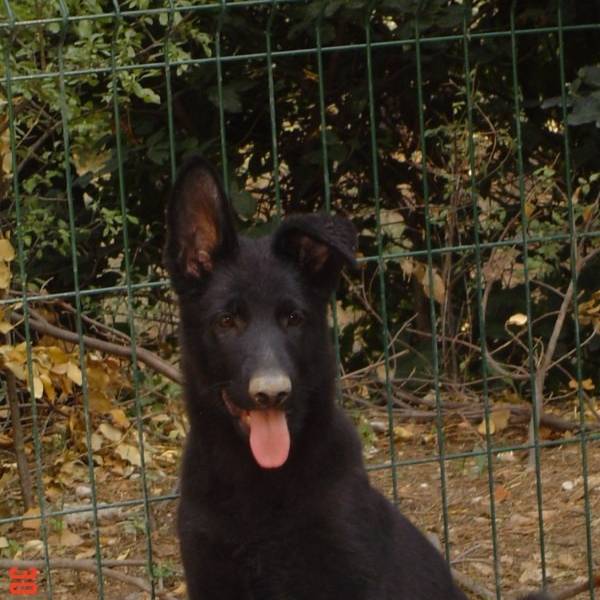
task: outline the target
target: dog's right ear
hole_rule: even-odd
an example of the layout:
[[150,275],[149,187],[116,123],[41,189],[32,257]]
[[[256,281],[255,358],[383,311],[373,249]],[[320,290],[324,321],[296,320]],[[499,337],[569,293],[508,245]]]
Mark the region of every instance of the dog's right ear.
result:
[[220,182],[212,167],[200,157],[194,157],[184,164],[179,172],[173,187],[167,210],[167,240],[165,248],[165,263],[177,291],[185,284],[199,282],[213,270],[215,262],[235,252],[238,246],[231,206],[224,193]]

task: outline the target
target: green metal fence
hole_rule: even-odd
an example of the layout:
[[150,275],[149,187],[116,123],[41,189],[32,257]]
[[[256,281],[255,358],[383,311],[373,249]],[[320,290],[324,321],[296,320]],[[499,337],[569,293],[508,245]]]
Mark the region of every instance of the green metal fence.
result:
[[[15,486],[26,475],[15,466],[15,451],[33,465],[36,514],[19,499],[3,504],[0,518],[1,586],[9,586],[8,566],[40,567],[38,597],[59,598],[71,593],[81,568],[93,574],[81,584],[81,597],[122,598],[134,588],[158,597],[175,597],[181,578],[172,530],[159,532],[172,518],[177,491],[157,484],[165,475],[148,424],[162,422],[152,403],[177,391],[149,375],[147,310],[155,316],[168,292],[163,270],[139,267],[159,260],[159,218],[144,223],[150,249],[146,250],[139,223],[146,210],[161,214],[166,189],[183,155],[197,147],[218,160],[237,208],[250,206],[243,226],[252,233],[290,208],[345,210],[360,223],[365,306],[350,300],[358,285],[349,281],[333,308],[342,401],[353,407],[349,387],[360,374],[378,373],[365,384],[386,414],[386,452],[368,463],[374,478],[419,523],[421,504],[435,503],[433,524],[457,570],[469,572],[469,556],[475,551],[492,598],[527,586],[570,583],[554,566],[562,549],[576,554],[570,580],[591,579],[598,568],[598,484],[592,452],[597,446],[598,326],[598,185],[599,59],[600,13],[572,2],[526,7],[517,2],[499,9],[496,23],[489,2],[306,2],[302,0],[250,0],[210,2],[22,2],[4,1],[0,32],[2,47],[2,234],[16,248],[16,257],[0,256],[16,285],[1,286],[5,329],[3,429],[9,441],[1,464]],[[99,424],[115,424],[115,413],[98,408],[90,354],[121,355],[131,367],[126,448],[115,438],[121,460],[105,459],[113,473],[107,478],[97,453]],[[508,560],[516,549],[504,541],[512,510],[503,496],[511,490],[499,457],[529,455],[531,471],[518,460],[514,468],[533,488],[534,525],[521,523],[527,555]],[[581,543],[573,549],[553,524],[549,502],[573,487],[545,486],[544,463],[566,448],[577,448],[579,496],[559,518],[566,532],[580,521]],[[74,345],[79,360],[62,408],[50,397],[37,349],[43,334]],[[88,502],[76,502],[68,479],[56,485],[52,444],[70,443],[82,435],[75,464],[85,469]],[[95,205],[89,189],[111,202],[111,213],[94,208],[111,241],[112,270],[89,274],[96,229],[81,220]],[[304,176],[292,181],[296,126],[280,114],[296,114],[307,153],[313,151],[311,179],[316,203],[296,206],[294,196]],[[565,393],[571,393],[569,436],[541,433],[542,404]],[[424,451],[403,452],[397,426],[433,416]],[[34,229],[39,189],[66,209],[63,221],[48,221],[58,232]],[[133,528],[135,556],[120,556],[118,535],[102,522],[115,509]],[[65,542],[66,517],[92,512],[85,544]],[[533,405],[529,440],[522,419],[519,436],[499,439],[498,413],[527,418]],[[258,205],[243,192],[244,171],[270,171]],[[93,138],[108,123],[103,157],[82,159],[87,121]],[[253,104],[247,123],[241,115],[250,95],[242,78],[262,82],[255,94],[264,94],[263,116]],[[446,332],[451,289],[462,288],[454,338]],[[90,314],[119,330],[104,346],[90,341],[97,327]],[[419,318],[431,328],[411,333],[411,289],[422,302]],[[147,161],[148,152],[158,174],[153,189],[134,177]],[[544,164],[544,136],[532,143],[540,122],[559,150]],[[480,420],[478,444],[457,442],[457,421],[474,431]],[[71,304],[69,338],[63,314],[57,322],[41,308]],[[477,396],[481,413],[451,396],[458,385]],[[163,138],[142,120],[149,106],[163,119]],[[514,577],[525,557],[540,567],[535,579]],[[71,271],[54,273],[42,284],[45,253],[52,264],[69,264]],[[419,489],[420,473],[436,465],[436,489]],[[398,171],[415,177],[404,197],[401,176],[390,190],[389,177]],[[522,399],[517,411],[498,401],[508,388]],[[344,68],[363,85],[346,89],[335,73]],[[400,364],[418,351],[425,364],[405,373]],[[181,437],[168,431],[163,455],[181,446]],[[591,44],[588,63],[569,53],[581,43]],[[195,86],[202,113],[186,103],[186,88]],[[469,465],[476,465],[481,504],[468,490],[473,480]],[[353,101],[357,106],[357,123],[337,117]],[[552,66],[556,92],[550,98],[543,75]],[[20,373],[11,363],[22,341],[25,361]],[[442,88],[431,87],[438,70],[452,72]],[[186,146],[189,119],[204,126]],[[548,302],[551,327],[541,326],[540,306]],[[140,577],[134,582],[114,576],[124,566]],[[260,169],[249,162],[261,143],[264,153]],[[347,331],[369,346],[369,352],[347,342]],[[136,485],[119,498],[120,483],[133,477]],[[403,497],[408,485],[421,499],[410,504]],[[66,556],[79,561],[78,568],[59,564]],[[389,70],[396,55],[406,72]],[[527,60],[545,60],[538,74]],[[451,360],[461,361],[448,384]],[[581,597],[595,598],[591,584]]]

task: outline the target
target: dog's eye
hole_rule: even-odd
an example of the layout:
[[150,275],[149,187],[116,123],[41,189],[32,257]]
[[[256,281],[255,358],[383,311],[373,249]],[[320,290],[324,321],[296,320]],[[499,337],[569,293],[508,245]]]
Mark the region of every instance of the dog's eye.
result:
[[217,321],[218,327],[222,329],[230,329],[235,327],[236,325],[235,317],[229,313],[225,313],[220,315]]
[[293,311],[288,314],[287,319],[287,323],[286,323],[288,327],[293,327],[297,326],[301,324],[303,320],[303,317],[300,311]]

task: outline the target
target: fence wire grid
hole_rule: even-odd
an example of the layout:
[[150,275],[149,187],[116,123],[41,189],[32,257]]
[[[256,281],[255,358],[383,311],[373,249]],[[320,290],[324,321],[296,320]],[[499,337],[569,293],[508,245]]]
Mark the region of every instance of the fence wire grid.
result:
[[[3,0],[0,27],[2,62],[0,127],[2,391],[0,402],[0,561],[2,594],[27,593],[42,597],[123,598],[134,589],[153,597],[183,597],[172,519],[177,498],[176,464],[185,425],[179,410],[175,315],[160,257],[163,211],[169,185],[185,155],[199,151],[221,165],[225,185],[247,234],[263,234],[284,213],[300,210],[343,210],[355,220],[361,235],[360,282],[350,277],[332,306],[341,400],[357,419],[374,479],[419,525],[435,530],[456,569],[484,582],[498,600],[517,589],[590,581],[579,597],[596,598],[592,582],[597,568],[599,463],[592,460],[600,438],[597,425],[600,220],[600,8],[593,3],[360,1],[250,0],[212,2],[64,0]],[[8,567],[39,568],[35,587],[15,588]],[[576,471],[558,480],[556,456],[575,459]],[[527,524],[517,500],[517,486],[529,489]],[[570,504],[556,524],[556,501]],[[563,533],[575,529],[578,521],[578,546]]]

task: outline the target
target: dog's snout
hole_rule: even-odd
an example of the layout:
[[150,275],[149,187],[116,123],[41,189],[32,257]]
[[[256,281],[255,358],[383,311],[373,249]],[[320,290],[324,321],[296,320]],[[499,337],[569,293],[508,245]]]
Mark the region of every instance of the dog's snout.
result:
[[288,397],[291,391],[291,382],[289,377],[283,372],[264,372],[255,374],[250,380],[249,385],[249,395],[260,407],[269,407],[281,405]]

